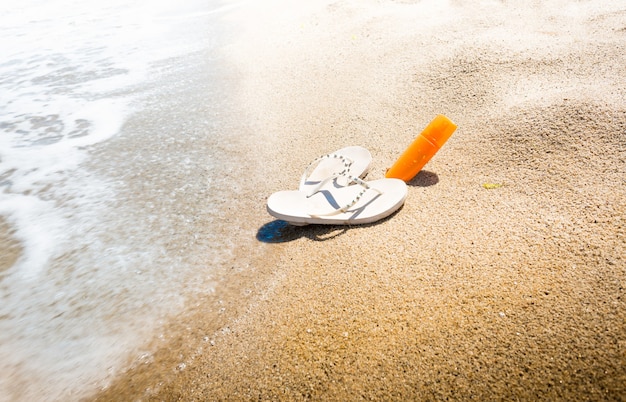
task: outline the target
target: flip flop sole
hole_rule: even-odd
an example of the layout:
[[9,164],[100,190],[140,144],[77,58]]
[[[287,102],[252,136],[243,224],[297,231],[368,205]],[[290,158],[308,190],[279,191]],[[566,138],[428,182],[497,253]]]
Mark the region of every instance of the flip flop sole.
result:
[[387,217],[397,210],[404,204],[408,191],[406,183],[399,179],[381,179],[367,182],[370,187],[362,196],[359,201],[344,212],[333,213],[343,206],[351,203],[362,191],[363,187],[359,185],[353,185],[345,187],[326,187],[309,198],[301,191],[282,191],[272,194],[267,200],[267,210],[270,215],[295,225],[318,224],[343,225],[355,225],[371,223]]

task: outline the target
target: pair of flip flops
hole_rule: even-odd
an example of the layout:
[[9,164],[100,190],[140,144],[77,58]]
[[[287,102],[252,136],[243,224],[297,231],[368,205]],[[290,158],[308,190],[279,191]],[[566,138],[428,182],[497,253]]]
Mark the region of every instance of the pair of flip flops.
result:
[[352,225],[372,223],[390,215],[403,205],[408,192],[406,183],[399,179],[388,178],[369,181],[363,180],[370,168],[372,157],[368,150],[359,146],[350,146],[315,159],[306,169],[301,179],[298,190],[280,191],[273,194],[268,198],[267,209],[270,215],[294,225],[321,224],[344,225]]

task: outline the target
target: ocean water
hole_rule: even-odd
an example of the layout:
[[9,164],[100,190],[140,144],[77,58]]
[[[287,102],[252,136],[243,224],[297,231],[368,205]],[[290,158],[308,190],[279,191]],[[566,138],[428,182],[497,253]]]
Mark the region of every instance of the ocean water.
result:
[[[119,371],[131,352],[136,354],[168,315],[178,312],[190,292],[212,292],[211,272],[198,272],[193,244],[215,241],[215,234],[194,232],[194,211],[185,210],[185,190],[200,198],[211,183],[212,164],[216,159],[183,147],[178,151],[174,145],[210,133],[215,126],[208,107],[195,111],[195,118],[204,113],[200,132],[175,126],[181,119],[167,118],[170,109],[189,110],[197,99],[171,99],[195,82],[182,80],[186,60],[208,65],[218,42],[220,16],[230,8],[217,1],[183,0],[107,0],[24,0],[17,3],[0,5],[0,138],[0,226],[9,232],[0,234],[0,312],[0,400],[75,400],[102,386]],[[218,262],[233,247],[224,241],[203,254],[203,267]],[[177,172],[184,177],[201,170],[205,174],[194,188],[172,178]],[[127,150],[108,149],[106,144],[124,135]],[[138,189],[147,185],[144,198]],[[183,237],[180,228],[189,228]],[[202,99],[212,97],[208,90]]]

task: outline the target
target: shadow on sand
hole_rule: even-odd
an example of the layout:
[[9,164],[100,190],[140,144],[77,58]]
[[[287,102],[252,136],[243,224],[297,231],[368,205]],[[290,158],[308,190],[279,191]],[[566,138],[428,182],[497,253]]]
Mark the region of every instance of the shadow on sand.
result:
[[314,241],[325,241],[333,239],[346,233],[350,230],[357,230],[377,225],[390,219],[403,209],[401,207],[391,215],[378,221],[372,223],[359,225],[318,225],[294,226],[283,220],[275,220],[267,223],[260,228],[257,232],[256,239],[265,243],[281,243],[293,241],[303,237],[309,238]]
[[[283,220],[275,220],[267,223],[259,229],[256,236],[257,240],[266,243],[280,243],[289,242],[304,237],[308,238],[315,241],[323,241],[330,240],[344,234],[349,230],[360,228],[364,228],[381,223],[391,218],[403,208],[401,208],[388,217],[373,223],[362,225],[317,225],[295,226]],[[439,180],[438,176],[433,172],[421,170],[407,185],[417,187],[429,187],[437,184]]]
[[406,184],[410,186],[423,187],[427,187],[432,186],[438,183],[439,179],[437,174],[429,171],[422,170],[410,181]]

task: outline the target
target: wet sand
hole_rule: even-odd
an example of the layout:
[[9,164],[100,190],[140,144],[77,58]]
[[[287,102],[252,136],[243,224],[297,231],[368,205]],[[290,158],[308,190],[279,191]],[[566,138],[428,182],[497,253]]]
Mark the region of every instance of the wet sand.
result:
[[0,276],[17,261],[21,252],[21,246],[19,241],[15,239],[12,227],[4,219],[0,218],[0,250],[4,251],[0,257]]
[[[252,235],[238,247],[234,265],[220,267],[224,287],[191,305],[152,346],[157,350],[149,361],[136,363],[94,399],[99,400],[469,400],[626,400],[626,126],[626,8],[607,2],[560,2],[522,7],[496,1],[473,6],[424,2],[343,2],[317,5],[276,14],[263,7],[234,10],[231,22],[247,27],[236,43],[224,49],[234,66],[234,91],[247,129],[236,147],[243,169],[232,173],[234,205],[226,210],[221,226],[225,237],[239,229]],[[365,145],[375,158],[368,179],[380,178],[405,147],[438,112],[446,115],[458,125],[456,133],[410,184],[406,206],[386,220],[362,227],[290,227],[266,215],[264,201],[273,191],[296,188],[301,172],[315,156],[349,145]]]

